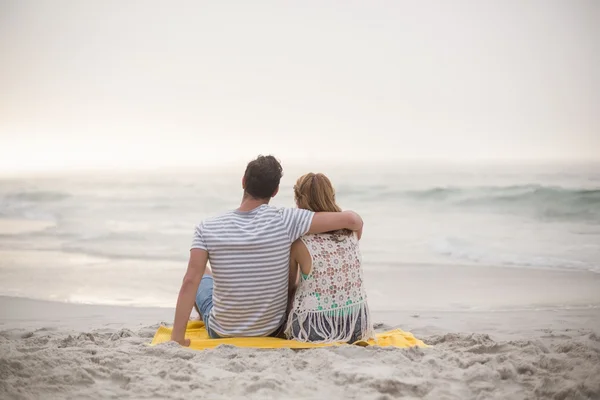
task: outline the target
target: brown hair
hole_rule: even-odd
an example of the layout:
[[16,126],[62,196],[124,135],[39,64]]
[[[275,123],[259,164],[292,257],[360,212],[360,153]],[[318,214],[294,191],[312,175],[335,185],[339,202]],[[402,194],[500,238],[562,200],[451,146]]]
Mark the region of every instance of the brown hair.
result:
[[279,161],[274,157],[270,155],[267,156],[259,155],[256,159],[248,163],[244,174],[245,184],[245,192],[254,198],[261,199],[271,198],[274,194],[279,186],[281,178],[283,174],[283,169]]
[[[294,188],[294,195],[296,203],[299,208],[306,209],[315,212],[341,212],[342,210],[336,202],[335,197],[335,191],[329,179],[323,173],[311,173],[302,176],[298,179]],[[352,231],[346,229],[328,233],[337,233],[347,235],[352,234]]]

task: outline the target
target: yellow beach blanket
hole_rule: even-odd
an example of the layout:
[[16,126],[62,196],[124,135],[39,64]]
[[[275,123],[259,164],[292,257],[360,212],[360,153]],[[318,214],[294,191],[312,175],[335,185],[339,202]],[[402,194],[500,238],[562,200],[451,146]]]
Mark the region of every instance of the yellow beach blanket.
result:
[[[308,343],[269,337],[248,337],[217,339],[210,339],[202,321],[190,321],[187,326],[185,337],[191,340],[190,348],[197,350],[202,350],[219,346],[224,344],[233,345],[239,347],[262,348],[283,348],[302,349],[344,345],[344,343],[320,344]],[[356,345],[364,346],[377,345],[375,346],[405,348],[414,346],[421,347],[428,347],[425,343],[415,337],[410,333],[398,329],[376,334],[376,340],[362,341],[354,343]],[[170,341],[172,329],[161,325],[158,329],[152,341],[151,346]]]

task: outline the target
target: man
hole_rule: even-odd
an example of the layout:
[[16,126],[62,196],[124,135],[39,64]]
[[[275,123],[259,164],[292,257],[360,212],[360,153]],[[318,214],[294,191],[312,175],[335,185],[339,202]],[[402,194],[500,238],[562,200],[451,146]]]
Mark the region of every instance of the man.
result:
[[[276,208],[268,205],[270,199],[278,193],[283,168],[273,156],[260,156],[248,164],[242,182],[244,194],[239,208],[214,218],[208,219],[200,223],[195,230],[188,266],[179,294],[171,339],[183,345],[189,345],[189,341],[184,338],[187,322],[193,306],[196,305],[211,338],[253,336],[276,336],[285,324],[286,309],[288,298],[289,262],[291,244],[306,233],[319,233],[341,229],[348,229],[362,233],[363,220],[353,211],[318,213],[296,208]],[[206,268],[209,260],[211,268]]]

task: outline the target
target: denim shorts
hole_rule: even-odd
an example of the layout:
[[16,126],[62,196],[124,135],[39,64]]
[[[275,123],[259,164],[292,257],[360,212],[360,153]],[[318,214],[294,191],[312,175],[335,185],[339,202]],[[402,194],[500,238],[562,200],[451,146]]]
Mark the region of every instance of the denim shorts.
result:
[[196,307],[205,325],[210,338],[220,338],[220,336],[210,328],[210,314],[213,307],[213,288],[214,284],[212,276],[208,275],[204,275],[199,285],[196,296]]
[[[196,307],[205,324],[209,337],[215,339],[222,337],[210,327],[210,316],[213,305],[213,288],[214,286],[213,277],[209,275],[204,275],[199,285],[196,296]],[[284,315],[282,319],[280,327],[270,334],[269,337],[284,337],[284,326],[286,319],[286,315]]]

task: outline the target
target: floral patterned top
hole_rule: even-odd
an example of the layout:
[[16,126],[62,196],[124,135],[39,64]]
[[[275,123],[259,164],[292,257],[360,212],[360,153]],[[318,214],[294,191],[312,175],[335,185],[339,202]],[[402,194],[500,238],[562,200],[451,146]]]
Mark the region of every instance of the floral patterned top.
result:
[[[362,330],[365,337],[371,336],[373,331],[367,305],[367,296],[365,290],[361,265],[362,259],[358,239],[355,234],[349,235],[325,233],[307,235],[301,238],[311,255],[312,267],[308,275],[303,275],[294,297],[292,309],[289,316],[288,325],[295,321],[302,323],[310,319],[312,325],[319,326],[341,324],[345,327],[352,323],[364,325]],[[331,340],[341,339],[346,332],[337,332],[339,336]],[[313,321],[320,318],[327,321]],[[347,316],[355,316],[349,320]],[[355,327],[350,327],[351,332]]]

